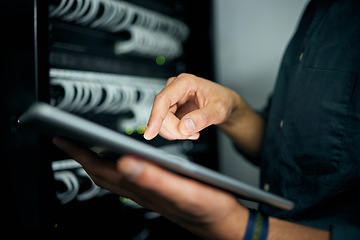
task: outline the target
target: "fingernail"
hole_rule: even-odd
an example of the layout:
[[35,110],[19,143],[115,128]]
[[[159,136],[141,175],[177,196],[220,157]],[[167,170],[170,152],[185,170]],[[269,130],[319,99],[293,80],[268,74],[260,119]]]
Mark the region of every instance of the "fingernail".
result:
[[195,131],[195,125],[192,119],[186,119],[184,123],[185,123],[185,126],[188,132],[190,133]]
[[143,135],[144,139],[149,140],[150,140],[156,136],[151,136],[151,131],[149,126],[147,126],[145,130]]
[[149,135],[148,137],[150,130],[149,126],[147,126],[143,135],[143,136],[146,140],[150,140],[151,139]]
[[199,137],[195,134],[193,135],[192,135],[187,139],[190,140],[197,140],[198,138]]
[[134,159],[128,159],[127,162],[126,166],[124,167],[123,172],[122,172],[125,177],[129,179],[134,179],[138,177],[143,171],[143,165],[138,161]]

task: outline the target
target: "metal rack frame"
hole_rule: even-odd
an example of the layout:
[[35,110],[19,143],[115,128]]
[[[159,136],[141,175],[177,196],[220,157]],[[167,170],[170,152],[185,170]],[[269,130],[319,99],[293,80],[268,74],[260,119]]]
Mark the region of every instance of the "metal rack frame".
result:
[[[61,206],[55,196],[55,184],[51,167],[51,162],[63,154],[53,146],[50,139],[31,130],[19,128],[17,124],[17,119],[33,101],[50,101],[49,68],[67,65],[70,70],[76,68],[68,59],[73,57],[78,64],[77,70],[84,70],[98,68],[95,70],[111,73],[131,74],[135,72],[142,76],[164,77],[186,71],[205,78],[214,79],[212,54],[211,1],[205,1],[194,6],[193,2],[189,0],[158,1],[152,4],[144,0],[137,0],[132,2],[168,14],[172,14],[176,17],[182,14],[181,18],[189,25],[191,32],[189,39],[184,45],[185,54],[180,60],[171,62],[165,67],[157,65],[153,62],[134,57],[117,57],[95,54],[82,53],[61,49],[51,44],[55,36],[48,33],[59,34],[78,30],[80,27],[70,28],[66,24],[53,22],[49,26],[48,7],[44,1],[36,0],[31,1],[23,0],[9,0],[0,2],[1,21],[3,25],[4,47],[2,55],[1,76],[1,106],[2,110],[1,127],[1,149],[4,158],[5,184],[3,192],[6,201],[3,206],[7,224],[21,228],[44,229],[57,232],[59,219],[66,221],[70,218],[63,216]],[[204,132],[196,147],[188,153],[195,161],[213,169],[217,169],[217,144],[215,128],[210,128]],[[131,211],[119,223],[136,225],[136,220],[129,220],[130,216],[134,217],[140,211]],[[104,211],[110,211],[109,207],[102,210],[97,210],[98,217],[104,217]],[[84,210],[91,208],[91,204],[102,204],[100,203],[83,203]],[[80,227],[89,227],[73,218],[73,223],[78,223]],[[70,213],[77,205],[69,207],[66,213]],[[119,202],[118,198],[110,197],[109,201]],[[97,65],[101,60],[110,64]],[[139,71],[136,66],[143,66],[144,71]],[[124,207],[119,203],[119,208],[124,214]],[[115,227],[117,223],[111,223],[108,228]],[[56,31],[48,26],[58,29]]]

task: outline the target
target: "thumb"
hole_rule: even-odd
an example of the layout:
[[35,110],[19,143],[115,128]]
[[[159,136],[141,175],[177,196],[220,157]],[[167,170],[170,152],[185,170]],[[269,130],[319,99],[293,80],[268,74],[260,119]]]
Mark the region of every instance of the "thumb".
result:
[[217,124],[218,122],[218,117],[213,107],[212,109],[211,106],[205,106],[204,108],[198,109],[191,112],[187,114],[180,120],[179,127],[179,131],[184,135],[191,135],[199,132],[203,129],[213,124]]

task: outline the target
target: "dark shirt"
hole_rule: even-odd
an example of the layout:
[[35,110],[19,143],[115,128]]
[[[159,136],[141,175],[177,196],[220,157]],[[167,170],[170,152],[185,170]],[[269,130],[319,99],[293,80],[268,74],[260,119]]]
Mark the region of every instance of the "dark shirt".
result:
[[360,239],[360,96],[360,0],[319,0],[310,2],[304,13],[300,23],[284,55],[275,88],[268,105],[262,114],[267,123],[267,127],[261,162],[261,187],[271,192],[295,201],[296,207],[290,212],[262,204],[260,208],[265,214],[301,224],[332,231],[332,238],[336,239],[340,232],[341,239]]

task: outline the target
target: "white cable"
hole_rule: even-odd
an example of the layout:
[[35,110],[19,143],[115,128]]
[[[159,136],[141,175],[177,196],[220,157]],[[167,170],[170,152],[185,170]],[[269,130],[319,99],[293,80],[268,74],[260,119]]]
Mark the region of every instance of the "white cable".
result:
[[82,24],[82,25],[86,25],[93,21],[95,18],[98,12],[99,8],[99,0],[89,0],[90,4],[90,6],[88,12],[84,15],[80,17],[82,18],[77,19],[76,22]]
[[64,96],[61,101],[57,104],[57,107],[64,110],[68,110],[68,109],[72,102],[75,94],[74,89],[69,81],[64,80],[60,79],[51,79],[51,85],[56,86],[60,86],[63,88],[64,92]]
[[63,16],[62,19],[68,21],[73,21],[79,14],[83,6],[84,1],[82,0],[76,0],[76,5],[75,9],[71,12]]
[[64,7],[58,12],[56,16],[61,17],[69,11],[69,10],[72,6],[74,2],[74,0],[68,0],[68,1]]
[[88,190],[81,193],[77,195],[76,199],[79,201],[84,201],[89,200],[97,196],[101,190],[101,188],[96,185],[83,168],[80,168],[76,171],[77,175],[88,178],[91,182],[92,183],[90,188]]
[[[85,25],[89,25],[94,28],[97,28],[113,32],[117,32],[127,30],[134,26],[141,27],[156,32],[160,32],[180,41],[185,41],[189,34],[189,29],[187,25],[177,19],[167,16],[151,10],[146,9],[130,3],[122,1],[106,0],[76,0],[76,6],[74,10],[71,9],[74,4],[74,0],[62,0],[57,6],[53,5],[49,5],[49,17],[61,18],[66,21],[73,21]],[[98,16],[100,5],[102,5],[104,10],[102,14]]]
[[129,124],[135,128],[140,125],[145,125],[150,113],[154,97],[162,90],[166,83],[165,79],[150,78],[126,75],[108,74],[91,72],[57,69],[50,69],[51,85],[60,86],[64,89],[64,97],[58,102],[57,107],[80,114],[89,113],[101,114],[102,113],[117,114],[129,111],[133,112],[134,117],[125,121],[124,124]]
[[61,1],[58,6],[50,5],[49,6],[49,17],[53,17],[57,16],[58,13],[66,6],[67,0],[61,0]]
[[79,191],[79,183],[75,175],[70,171],[57,171],[59,172],[54,172],[54,179],[63,183],[66,187],[67,188],[65,192],[57,192],[56,194],[57,198],[61,201],[62,204],[65,204],[69,202],[75,198]]

